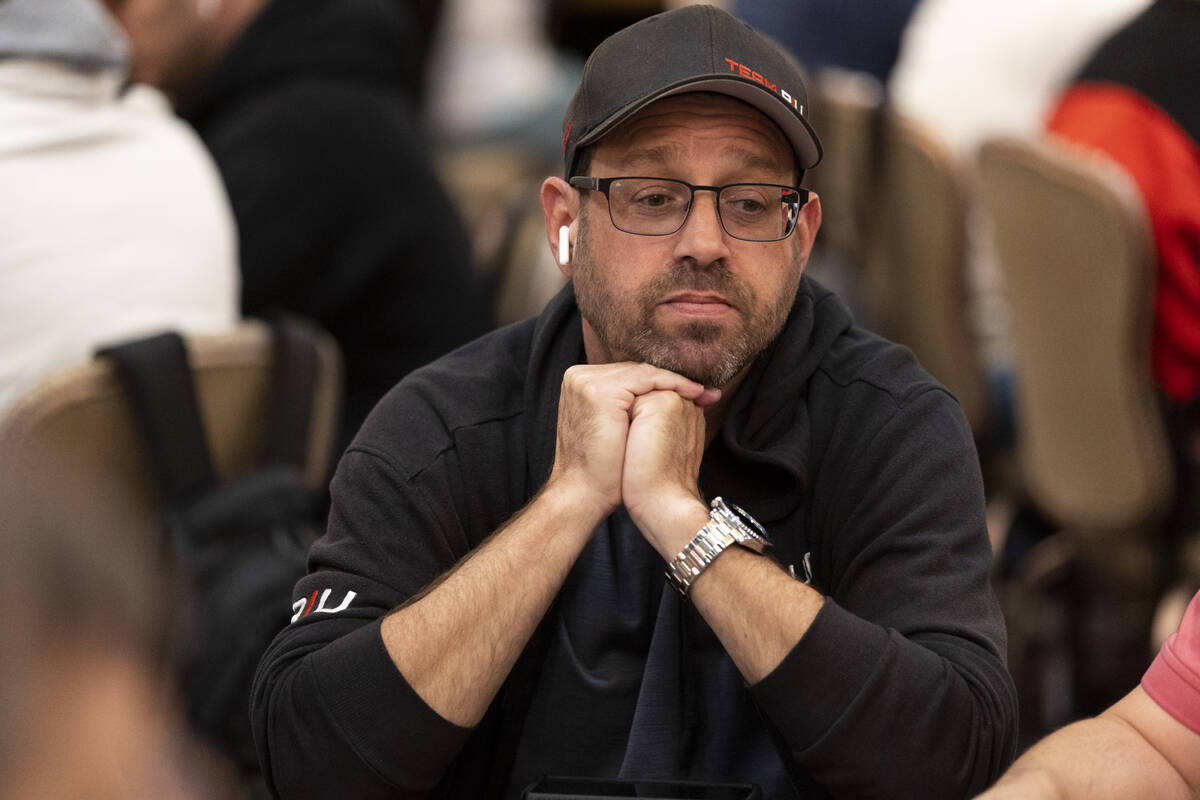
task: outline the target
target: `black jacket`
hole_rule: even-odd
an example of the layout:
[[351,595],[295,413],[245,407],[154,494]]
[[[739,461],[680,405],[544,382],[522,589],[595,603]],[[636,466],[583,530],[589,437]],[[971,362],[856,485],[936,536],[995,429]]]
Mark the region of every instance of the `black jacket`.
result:
[[[733,499],[765,524],[780,561],[799,567],[810,552],[814,583],[829,599],[808,632],[776,670],[749,690],[792,756],[800,777],[821,783],[804,796],[962,797],[978,792],[1012,760],[1016,741],[1016,693],[1004,665],[1005,635],[1002,617],[989,585],[990,548],[985,529],[982,484],[970,431],[956,402],[919,367],[908,351],[857,328],[839,300],[805,277],[785,331],[754,363],[702,465],[701,489]],[[546,479],[553,461],[559,387],[564,370],[584,359],[580,319],[569,285],[539,318],[497,331],[409,376],[373,413],[335,475],[330,529],[310,554],[310,574],[296,586],[294,622],[278,636],[259,667],[252,703],[256,737],[265,771],[282,797],[499,797],[485,782],[503,772],[512,747],[504,741],[528,700],[512,687],[528,674],[531,647],[483,723],[474,731],[456,727],[429,710],[396,670],[381,643],[380,618],[443,572],[525,504]]]
[[1197,99],[1197,88],[1200,81],[1200,59],[1196,58],[1196,31],[1200,23],[1200,5],[1194,0],[1157,0],[1099,46],[1075,79],[1076,83],[1110,83],[1128,87],[1144,96],[1173,119],[1192,140],[1200,146],[1200,103]]
[[423,49],[419,27],[399,0],[273,0],[201,82],[178,96],[177,111],[194,126],[214,156],[228,190],[240,235],[243,310],[248,316],[283,308],[315,319],[332,333],[344,352],[347,394],[344,437],[347,442],[376,401],[406,373],[493,328],[492,300],[474,273],[467,236],[455,209],[432,169],[412,97],[420,83]]

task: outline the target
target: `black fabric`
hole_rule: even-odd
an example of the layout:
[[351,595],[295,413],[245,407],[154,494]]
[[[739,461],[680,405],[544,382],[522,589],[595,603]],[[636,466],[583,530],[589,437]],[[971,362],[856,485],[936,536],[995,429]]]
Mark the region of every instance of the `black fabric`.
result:
[[181,609],[173,624],[180,682],[192,726],[245,772],[249,783],[256,782],[257,764],[248,716],[247,697],[256,665],[269,641],[288,620],[288,592],[304,570],[307,550],[318,533],[322,496],[308,487],[304,473],[318,356],[303,322],[276,318],[272,329],[274,360],[261,448],[253,470],[222,484],[214,471],[183,338],[171,332],[106,348],[97,354],[112,360],[126,390],[152,465],[162,507],[161,529],[170,566],[184,578]]
[[734,781],[762,785],[766,797],[790,797],[790,779],[779,749],[736,668],[707,624],[664,578],[663,563],[621,508],[599,527],[577,561],[549,619],[553,642],[545,656],[542,679],[534,686],[527,716],[537,724],[527,725],[504,796],[519,799],[521,789],[543,774],[598,775],[648,779],[670,776],[681,779]]
[[276,308],[313,319],[334,336],[343,354],[346,389],[340,444],[346,445],[377,400],[408,372],[494,327],[491,289],[475,275],[467,231],[433,168],[416,101],[423,67],[425,15],[400,0],[272,0],[200,82],[180,89],[176,110],[195,128],[214,157],[227,190],[238,227],[244,314],[259,317]]
[[1157,0],[1150,7],[1104,42],[1080,72],[1077,80],[1114,83],[1133,89],[1161,108],[1196,142],[1200,145],[1200,59],[1197,55],[1196,29],[1200,22],[1200,4],[1194,0]]
[[[778,560],[800,572],[811,562],[814,585],[828,597],[814,624],[774,672],[753,687],[736,686],[707,662],[680,673],[679,661],[648,664],[641,678],[661,697],[677,693],[681,700],[657,719],[664,741],[637,754],[655,758],[655,768],[679,758],[678,774],[697,774],[736,753],[737,742],[721,752],[723,698],[708,706],[708,691],[749,693],[759,725],[784,745],[797,786],[776,796],[952,797],[978,793],[1012,761],[1016,743],[1015,692],[1004,665],[1005,633],[999,606],[989,587],[990,547],[986,534],[982,483],[969,427],[953,399],[919,367],[909,352],[857,328],[840,301],[805,277],[784,332],[753,364],[701,466],[701,490],[733,499],[766,525]],[[336,613],[299,614],[268,648],[255,679],[251,711],[259,754],[275,793],[290,798],[336,796],[349,781],[358,797],[503,797],[508,783],[466,786],[463,776],[505,776],[500,759],[527,757],[497,745],[498,730],[519,729],[524,748],[547,721],[538,708],[565,652],[554,640],[559,609],[543,619],[550,638],[529,698],[505,688],[476,730],[458,727],[435,715],[397,671],[379,636],[379,619],[455,564],[527,503],[543,484],[553,463],[558,398],[564,370],[584,359],[580,318],[570,285],[535,320],[502,329],[410,375],[380,403],[336,469],[328,530],[310,552],[310,571],[293,592],[295,602],[327,589],[335,598],[354,591],[353,601]],[[691,616],[676,635],[681,653],[706,647],[704,625]],[[656,554],[647,561],[630,549],[621,567],[648,576],[664,567]],[[599,710],[592,703],[553,711],[585,721]],[[571,763],[597,774],[611,767],[587,761],[587,740]],[[578,646],[596,652],[599,639],[620,633],[606,624]],[[602,596],[595,596],[599,620],[620,612]],[[637,620],[651,635],[671,633],[654,621]],[[558,598],[564,604],[576,587],[571,578]]]
[[166,505],[181,507],[190,503],[215,484],[216,479],[199,413],[192,376],[183,339],[176,331],[164,333],[100,350],[96,353],[113,361],[119,378],[128,391],[136,423],[147,447],[157,478],[159,496]]
[[275,375],[268,398],[267,425],[259,458],[259,464],[281,464],[301,466],[306,463],[308,448],[308,431],[313,412],[318,368],[318,357],[311,339],[297,329],[296,322],[285,317],[276,317],[272,346]]

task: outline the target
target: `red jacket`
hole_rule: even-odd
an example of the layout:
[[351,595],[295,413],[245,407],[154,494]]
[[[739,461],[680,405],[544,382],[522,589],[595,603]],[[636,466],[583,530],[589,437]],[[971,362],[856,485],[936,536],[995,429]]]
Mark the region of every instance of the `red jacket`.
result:
[[1159,261],[1152,363],[1157,383],[1172,401],[1183,403],[1200,395],[1200,88],[1200,63],[1194,43],[1200,40],[1200,3],[1195,0],[1160,0],[1103,44],[1050,116],[1047,129],[1057,136],[1103,151],[1126,169],[1140,189],[1150,219]]

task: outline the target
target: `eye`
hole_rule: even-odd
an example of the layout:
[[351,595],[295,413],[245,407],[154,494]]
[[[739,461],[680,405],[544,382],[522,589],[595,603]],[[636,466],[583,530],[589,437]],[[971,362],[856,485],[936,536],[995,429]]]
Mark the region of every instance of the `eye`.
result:
[[765,187],[744,185],[726,187],[722,194],[721,201],[723,209],[728,212],[746,218],[763,215],[768,212],[771,207],[771,201]]
[[640,196],[636,201],[641,204],[653,207],[657,207],[665,205],[672,201],[667,195],[660,193],[647,193]]
[[674,213],[686,207],[688,202],[688,189],[683,185],[678,186],[662,181],[639,181],[629,184],[623,184],[621,188],[624,202],[633,210],[642,214],[653,214]]
[[734,201],[738,211],[749,214],[762,213],[766,208],[765,204],[759,200],[752,198],[739,198]]

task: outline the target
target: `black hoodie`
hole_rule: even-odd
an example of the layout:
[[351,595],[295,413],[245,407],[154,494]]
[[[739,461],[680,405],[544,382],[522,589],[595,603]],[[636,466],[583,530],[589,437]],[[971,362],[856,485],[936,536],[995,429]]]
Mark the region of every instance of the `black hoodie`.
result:
[[227,188],[239,230],[243,281],[242,306],[247,316],[282,308],[316,319],[336,337],[345,358],[347,397],[343,440],[347,442],[375,402],[406,373],[492,328],[491,297],[474,274],[468,239],[457,212],[435,176],[418,121],[414,98],[421,85],[426,40],[407,4],[396,0],[273,0],[199,84],[187,88],[177,99],[177,111],[194,126],[215,157]]
[[[919,367],[908,351],[855,327],[841,301],[805,277],[784,332],[756,361],[739,389],[719,435],[703,457],[701,488],[742,505],[766,526],[777,558],[801,572],[808,553],[814,584],[828,599],[809,630],[772,674],[750,688],[703,653],[710,632],[676,602],[655,618],[657,592],[648,593],[647,626],[682,625],[683,662],[646,657],[638,683],[663,697],[680,691],[657,724],[672,729],[661,766],[679,760],[663,778],[701,775],[730,780],[760,777],[725,773],[715,765],[738,747],[742,729],[783,755],[791,773],[773,797],[964,797],[980,791],[1011,762],[1016,744],[1016,693],[1004,666],[1004,622],[989,584],[990,548],[985,529],[982,485],[971,433],[956,402]],[[552,628],[580,577],[574,572],[479,728],[459,729],[426,706],[393,665],[380,639],[380,619],[455,563],[525,504],[548,477],[554,454],[558,394],[564,370],[584,359],[580,317],[569,285],[538,318],[491,334],[411,375],[372,414],[335,475],[330,529],[310,553],[310,574],[296,586],[294,622],[278,636],[260,664],[252,700],[255,735],[265,772],[282,797],[411,797],[500,798],[514,790],[513,766],[573,756],[572,771],[611,772],[612,741],[589,742],[586,730],[547,760],[529,752],[530,732],[561,730],[563,721],[532,712],[561,675]],[[622,568],[661,576],[662,561],[649,547],[627,550]],[[555,717],[587,720],[600,709],[595,705],[555,709]],[[639,740],[639,722],[629,719],[629,747]],[[603,620],[621,613],[614,607],[595,612]],[[624,526],[620,509],[607,524]],[[740,710],[758,709],[750,722]]]

